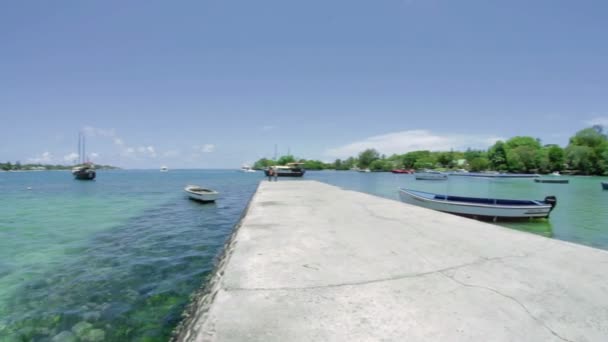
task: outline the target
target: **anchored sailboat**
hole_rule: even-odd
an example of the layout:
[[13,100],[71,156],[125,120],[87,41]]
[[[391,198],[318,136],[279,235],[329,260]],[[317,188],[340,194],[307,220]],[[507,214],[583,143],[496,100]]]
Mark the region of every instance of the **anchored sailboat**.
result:
[[93,164],[86,160],[85,156],[86,151],[85,146],[85,136],[83,133],[79,133],[78,149],[79,151],[79,164],[72,169],[72,173],[76,180],[95,180],[96,174]]

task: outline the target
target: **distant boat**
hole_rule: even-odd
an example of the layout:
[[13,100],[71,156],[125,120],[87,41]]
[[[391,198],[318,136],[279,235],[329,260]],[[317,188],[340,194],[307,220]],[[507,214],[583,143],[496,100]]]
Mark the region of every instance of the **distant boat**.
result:
[[248,165],[247,166],[246,164],[241,167],[240,171],[243,172],[249,173],[256,172],[256,170],[255,170]]
[[79,132],[78,149],[78,154],[80,161],[81,165],[76,166],[72,169],[72,173],[76,180],[94,180],[96,177],[96,172],[93,164],[86,160],[85,137],[83,133]]
[[161,166],[160,171],[161,172],[168,172],[168,167],[166,166]]
[[394,169],[390,171],[395,174],[412,174],[413,172],[412,170],[404,169]]
[[548,218],[551,212],[554,208],[557,202],[555,196],[548,196],[543,200],[522,200],[500,199],[482,198],[455,196],[449,196],[401,188],[399,191],[400,199],[406,203],[444,212],[476,218],[497,220],[502,219],[541,218]]
[[602,186],[602,187],[604,190],[608,190],[608,182],[601,182]]
[[365,169],[359,169],[358,172],[369,173],[372,171],[368,168]]
[[188,195],[190,199],[202,202],[214,202],[217,198],[219,194],[218,192],[213,190],[200,187],[196,185],[189,185],[184,188],[184,190]]
[[[302,177],[306,172],[303,167],[302,168],[303,163],[289,163],[285,166],[277,166],[273,167],[275,172],[276,172],[278,177]],[[264,172],[266,176],[269,176],[269,169],[265,169]]]
[[560,176],[562,175],[558,172],[560,171],[555,171],[551,173],[551,176]]
[[416,172],[415,175],[415,179],[418,180],[446,180],[448,176],[447,174],[438,171],[426,170],[422,172]]
[[534,182],[541,183],[545,183],[562,184],[568,184],[570,180],[566,179],[551,179],[541,178],[537,178],[533,180],[535,181]]
[[96,173],[94,168],[92,164],[90,164],[86,163],[86,164],[79,166],[77,166],[72,169],[72,173],[77,180],[94,180],[96,176]]

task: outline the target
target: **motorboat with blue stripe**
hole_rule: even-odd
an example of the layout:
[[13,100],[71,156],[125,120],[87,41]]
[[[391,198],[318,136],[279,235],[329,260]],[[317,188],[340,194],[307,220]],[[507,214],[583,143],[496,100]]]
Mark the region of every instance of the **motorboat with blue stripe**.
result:
[[525,200],[484,198],[457,196],[438,194],[402,188],[399,188],[399,195],[402,202],[444,212],[482,219],[488,219],[492,220],[505,219],[544,218],[548,218],[551,212],[556,206],[557,200],[555,196],[548,196],[543,200]]

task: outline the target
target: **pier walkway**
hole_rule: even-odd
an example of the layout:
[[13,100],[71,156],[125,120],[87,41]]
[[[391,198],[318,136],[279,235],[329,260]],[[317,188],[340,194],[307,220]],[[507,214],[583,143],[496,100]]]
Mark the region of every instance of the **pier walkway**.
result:
[[608,341],[608,252],[425,209],[312,181],[281,181],[261,183],[213,278],[206,295],[199,298],[176,338],[182,341]]

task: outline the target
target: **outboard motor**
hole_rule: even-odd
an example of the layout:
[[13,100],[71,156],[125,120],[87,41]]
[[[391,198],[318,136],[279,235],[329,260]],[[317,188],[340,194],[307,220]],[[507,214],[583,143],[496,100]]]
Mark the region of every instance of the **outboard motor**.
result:
[[557,203],[557,199],[556,196],[546,196],[544,200],[546,203],[551,205],[551,209],[552,211],[555,207]]

